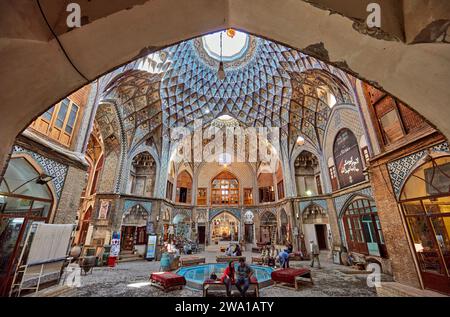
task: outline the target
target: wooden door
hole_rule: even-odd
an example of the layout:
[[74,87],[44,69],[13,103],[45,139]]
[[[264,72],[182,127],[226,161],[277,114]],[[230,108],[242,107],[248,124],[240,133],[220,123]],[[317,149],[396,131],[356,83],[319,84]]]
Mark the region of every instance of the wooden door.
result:
[[128,251],[132,251],[134,247],[134,243],[135,237],[136,227],[132,226],[123,226],[122,229],[123,242],[122,243],[122,249]]
[[245,232],[244,236],[246,244],[247,243],[253,243],[253,224],[245,224]]
[[198,238],[199,244],[205,244],[205,237],[206,227],[204,226],[198,226]]
[[321,250],[325,250],[327,249],[326,234],[326,225],[315,225],[316,235],[319,249]]

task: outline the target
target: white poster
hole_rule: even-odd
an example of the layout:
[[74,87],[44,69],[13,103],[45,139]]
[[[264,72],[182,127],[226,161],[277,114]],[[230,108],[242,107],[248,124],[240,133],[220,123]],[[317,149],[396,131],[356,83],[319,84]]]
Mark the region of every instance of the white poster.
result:
[[120,251],[120,233],[118,232],[114,232],[112,237],[111,242],[110,256],[115,257],[116,257],[119,255]]
[[100,206],[99,210],[98,219],[107,219],[108,212],[110,204],[110,201],[108,200],[102,200],[104,199],[100,200]]
[[146,257],[147,259],[151,259],[155,258],[156,254],[156,246],[157,236],[155,235],[149,235],[148,237],[147,248]]

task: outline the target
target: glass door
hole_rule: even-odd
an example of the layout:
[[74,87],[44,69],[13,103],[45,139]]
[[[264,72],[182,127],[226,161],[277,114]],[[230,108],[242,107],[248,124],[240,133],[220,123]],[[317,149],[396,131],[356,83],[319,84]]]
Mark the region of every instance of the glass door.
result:
[[365,214],[362,218],[363,229],[366,239],[367,246],[369,254],[372,255],[376,256],[380,256],[380,251],[378,243],[376,236],[375,227],[374,229],[372,218],[370,214],[366,215]]
[[11,275],[13,263],[17,252],[19,241],[21,237],[23,230],[22,231],[25,218],[16,218],[2,217],[0,220],[0,283],[0,295],[4,295],[7,290],[9,284],[12,277]]

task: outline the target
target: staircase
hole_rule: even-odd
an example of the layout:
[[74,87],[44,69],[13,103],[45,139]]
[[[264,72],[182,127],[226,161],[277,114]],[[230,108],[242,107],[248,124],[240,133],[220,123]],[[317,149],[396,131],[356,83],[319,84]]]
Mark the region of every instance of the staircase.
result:
[[277,238],[277,229],[275,226],[271,231],[271,242],[272,244],[276,244],[278,243]]
[[119,257],[118,262],[120,263],[134,261],[142,260],[143,258],[137,254],[134,254],[133,251],[126,251],[122,250],[119,255]]

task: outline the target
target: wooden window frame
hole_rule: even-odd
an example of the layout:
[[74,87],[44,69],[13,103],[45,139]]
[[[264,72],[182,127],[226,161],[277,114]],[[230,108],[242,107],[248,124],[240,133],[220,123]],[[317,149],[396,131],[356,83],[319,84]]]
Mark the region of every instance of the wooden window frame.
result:
[[277,188],[278,200],[284,199],[285,197],[284,180],[282,180],[277,183]]
[[332,187],[332,191],[336,191],[339,190],[339,182],[337,176],[337,171],[334,165],[328,168],[329,171],[330,179]]
[[173,199],[173,183],[169,180],[167,180],[166,187],[166,199],[168,199],[170,201],[174,200]]
[[363,155],[361,155],[364,161],[366,167],[370,165],[370,153],[368,147],[369,146],[364,146],[366,147],[361,148],[361,154]]
[[[80,114],[81,107],[69,98],[66,98],[60,102],[49,109],[43,114],[36,119],[31,125],[32,128],[38,132],[49,137],[64,146],[69,147],[71,146],[74,137],[74,133],[76,129],[77,122]],[[64,101],[68,101],[67,108],[61,128],[56,126],[56,125],[61,107]],[[73,123],[71,127],[71,133],[67,132],[68,122],[74,107],[78,108],[77,109]],[[41,121],[45,122],[48,126],[45,131],[39,127]],[[49,120],[43,116],[51,110],[52,110],[51,116],[50,120]],[[52,133],[55,129],[59,131],[59,136],[57,137]],[[67,139],[67,142],[63,142],[64,135]]]
[[[210,201],[211,205],[239,205],[240,201],[240,184],[238,179],[232,174],[228,172],[220,172],[216,177],[211,180],[211,194]],[[219,180],[220,184],[220,188],[214,188],[214,182]],[[231,181],[236,181],[237,187],[232,189],[231,185]]]
[[[202,187],[197,189],[197,205],[202,206],[206,206],[207,204],[207,188]],[[205,195],[203,196],[200,195],[200,191],[201,192],[203,191]]]
[[[259,187],[259,201],[260,203],[264,203],[275,202],[275,188],[274,190],[273,186],[267,186],[265,187]],[[267,192],[267,196],[266,194]]]
[[[253,205],[253,188],[244,188],[244,205]],[[249,197],[251,197],[247,199],[248,195],[247,197],[246,193],[250,192],[248,193],[250,193]]]
[[320,175],[316,175],[315,177],[317,190],[317,194],[319,195],[323,195],[323,191]]

